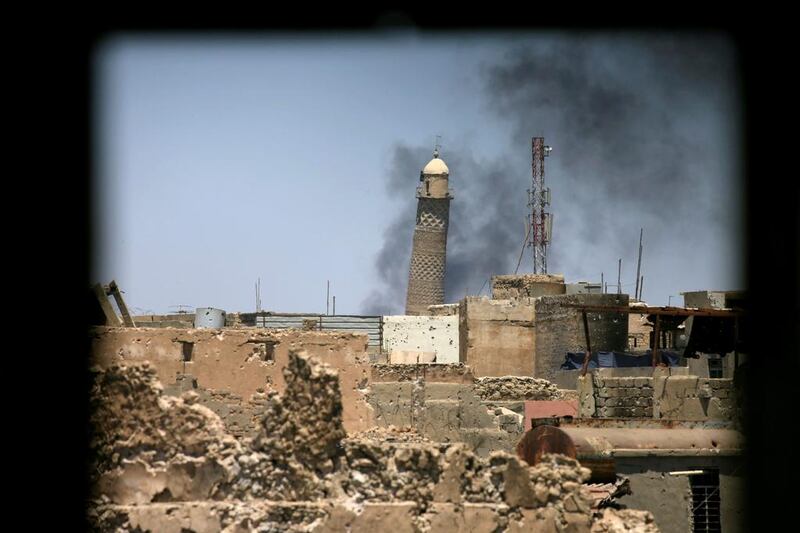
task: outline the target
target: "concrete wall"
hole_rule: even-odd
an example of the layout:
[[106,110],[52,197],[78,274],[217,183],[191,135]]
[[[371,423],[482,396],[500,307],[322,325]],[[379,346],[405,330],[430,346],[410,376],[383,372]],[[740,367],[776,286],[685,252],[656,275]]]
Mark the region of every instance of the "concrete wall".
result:
[[431,352],[435,354],[435,363],[459,363],[459,320],[457,315],[443,316],[418,316],[400,315],[383,317],[383,350],[388,353],[391,361],[392,353],[400,351],[415,352]]
[[660,368],[655,369],[645,368],[622,368],[596,369],[577,379],[577,388],[579,400],[579,416],[590,418],[650,418],[676,420],[704,420],[739,421],[741,416],[741,399],[731,379],[710,379],[687,374],[688,367]]
[[459,314],[459,360],[471,367],[475,377],[512,375],[525,376],[534,376],[535,363],[534,359],[535,339],[533,299],[503,300],[490,300],[484,297],[467,297],[460,303]]
[[500,300],[505,299],[538,297],[545,295],[555,295],[564,294],[566,290],[563,275],[547,275],[525,274],[523,275],[504,275],[492,276],[491,280],[492,286],[492,299]]
[[653,414],[653,377],[605,377],[595,372],[594,377],[595,412],[593,416],[605,418],[622,418],[626,417],[641,418],[651,418]]
[[[423,511],[421,504],[414,501],[390,502],[367,502],[358,506],[338,500],[322,500],[317,502],[286,502],[260,501],[243,503],[236,501],[203,501],[160,503],[141,505],[103,505],[92,513],[92,524],[97,531],[116,530],[121,523],[126,526],[125,530],[171,532],[195,531],[199,532],[292,531],[371,533],[383,531],[398,533],[413,533],[421,531],[464,533],[491,533],[499,531],[510,533],[567,531],[577,533],[588,533],[593,526],[589,514],[578,510],[564,511],[550,507],[537,509],[519,508],[510,517],[508,504],[474,503],[430,503]],[[623,521],[631,521],[630,517],[608,519],[608,510],[602,519],[623,529]]]
[[741,413],[737,396],[732,379],[719,379],[703,378],[696,376],[656,376],[653,383],[654,393],[653,414],[654,418],[689,420],[735,420],[739,418]]
[[496,450],[512,452],[522,435],[526,400],[544,400],[557,399],[561,396],[552,385],[540,380],[515,378],[484,380],[474,380],[467,367],[460,365],[376,365],[373,370],[368,400],[374,410],[376,425],[383,426],[413,427],[422,435],[436,442],[466,442],[477,454],[484,455]]
[[616,458],[616,472],[630,478],[632,494],[621,497],[618,502],[631,508],[646,510],[653,513],[656,524],[663,533],[683,533],[691,530],[691,506],[690,477],[683,475],[672,476],[669,472],[714,468],[719,470],[722,531],[729,533],[744,531],[743,470],[742,458],[737,457],[647,457],[643,458]]
[[244,398],[237,394],[223,390],[206,389],[199,387],[197,379],[189,374],[183,374],[176,377],[175,383],[164,386],[164,394],[172,396],[180,396],[189,391],[197,394],[196,403],[210,409],[221,418],[228,432],[238,437],[255,437],[258,431],[260,420],[263,416],[268,396],[262,391],[258,391],[248,398]]
[[190,313],[178,313],[162,315],[137,315],[132,317],[135,323],[138,327],[159,328],[167,327],[192,328],[194,324],[194,312]]
[[[586,347],[584,329],[581,314],[577,309],[567,306],[576,304],[587,305],[628,306],[628,295],[606,294],[574,294],[576,295],[544,296],[535,300],[535,365],[534,376],[550,380],[554,378],[565,357],[567,352],[585,351]],[[592,351],[623,351],[627,350],[628,316],[620,313],[587,313]]]
[[156,369],[160,381],[166,386],[174,385],[187,374],[196,380],[197,388],[208,391],[225,392],[232,395],[229,405],[235,408],[243,402],[252,402],[254,396],[271,386],[280,392],[286,388],[282,370],[287,365],[289,350],[304,350],[336,368],[339,373],[344,411],[344,427],[349,432],[366,430],[374,425],[373,410],[366,401],[365,393],[368,388],[371,374],[366,350],[367,336],[347,333],[289,330],[281,331],[251,328],[247,329],[199,329],[96,327],[91,330],[92,351],[91,356],[92,364],[106,367],[116,362],[137,362],[150,361]]

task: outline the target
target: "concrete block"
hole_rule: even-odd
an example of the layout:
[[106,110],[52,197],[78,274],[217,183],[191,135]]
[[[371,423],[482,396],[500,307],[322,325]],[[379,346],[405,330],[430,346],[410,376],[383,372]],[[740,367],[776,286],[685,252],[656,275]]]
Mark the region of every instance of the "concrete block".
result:
[[560,523],[557,527],[557,513],[553,507],[548,508],[530,509],[520,509],[521,520],[509,519],[507,533],[526,533],[530,532],[545,533],[559,533]]
[[563,529],[563,533],[590,533],[591,527],[591,515],[578,512],[564,512],[564,520],[567,524]]
[[371,383],[368,401],[374,411],[376,423],[382,426],[392,425],[399,426],[411,426],[413,421],[412,410],[412,400],[413,382],[387,382],[385,383]]
[[414,512],[417,506],[415,502],[400,502],[396,503],[382,502],[380,503],[365,503],[362,512],[353,519],[352,526],[352,531],[383,531],[389,528],[395,533],[414,533],[415,529],[412,520]]
[[436,352],[428,352],[405,350],[397,350],[391,352],[389,356],[389,364],[408,364],[431,363],[436,362]]
[[495,422],[494,416],[489,413],[489,407],[483,403],[479,397],[477,397],[471,389],[466,388],[459,391],[459,399],[461,408],[460,417],[460,423],[462,428],[489,428],[494,426]]
[[635,385],[638,387],[652,387],[653,378],[643,377],[638,377],[640,378],[635,378]]
[[425,401],[424,408],[418,410],[413,423],[419,433],[437,442],[447,442],[457,441],[461,425],[461,407],[458,401],[442,400]]
[[579,407],[578,414],[581,417],[591,417],[595,416],[596,403],[595,402],[595,391],[591,374],[584,376],[579,376],[577,380],[577,387]]
[[449,400],[458,401],[460,393],[465,390],[471,390],[473,386],[457,383],[447,383],[427,382],[426,380],[425,389],[425,400]]
[[[496,505],[488,504],[465,503],[463,512],[464,520],[468,527],[467,531],[478,533],[491,533],[497,530],[499,526],[498,521],[498,514],[495,509]],[[432,528],[432,532],[437,530]]]
[[465,522],[463,513],[459,508],[452,504],[446,503],[434,503],[429,506],[427,515],[430,525],[430,531],[464,532],[468,530],[467,525]]

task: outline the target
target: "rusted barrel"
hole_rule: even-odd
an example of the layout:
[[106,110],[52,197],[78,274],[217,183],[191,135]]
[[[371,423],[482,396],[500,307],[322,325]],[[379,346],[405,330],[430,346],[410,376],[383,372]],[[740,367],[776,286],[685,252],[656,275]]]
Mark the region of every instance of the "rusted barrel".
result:
[[550,453],[558,453],[573,458],[577,458],[576,448],[572,440],[565,432],[554,426],[544,425],[540,425],[528,431],[517,444],[516,449],[517,455],[531,465],[535,465],[540,461],[543,454]]

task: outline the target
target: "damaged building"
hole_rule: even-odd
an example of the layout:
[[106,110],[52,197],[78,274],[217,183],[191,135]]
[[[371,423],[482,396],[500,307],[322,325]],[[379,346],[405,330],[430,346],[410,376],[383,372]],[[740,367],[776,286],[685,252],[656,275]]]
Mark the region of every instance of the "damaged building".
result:
[[[502,275],[493,281],[493,298],[467,297],[456,305],[431,305],[426,315],[377,317],[329,322],[339,329],[327,328],[321,316],[226,313],[221,327],[194,327],[197,316],[131,316],[90,329],[93,373],[93,496],[88,513],[91,525],[97,531],[368,531],[390,527],[408,531],[737,531],[742,523],[741,418],[743,396],[734,377],[698,376],[682,355],[671,364],[657,352],[674,350],[657,331],[647,336],[651,346],[640,354],[629,351],[629,316],[656,312],[692,314],[737,312],[729,309],[643,308],[623,295],[568,291],[562,276],[524,276],[516,280]],[[565,363],[578,354],[585,358],[577,369]],[[626,357],[638,359],[636,366],[616,365]]]
[[[199,307],[194,314],[131,315],[115,282],[93,286],[90,296],[96,313],[90,330],[91,392],[91,496],[87,517],[92,530],[130,532],[367,531],[450,532],[636,532],[742,531],[743,379],[747,353],[744,293],[686,292],[684,307],[653,307],[624,293],[609,294],[597,283],[568,283],[563,275],[542,273],[492,276],[490,297],[467,296],[455,303],[443,302],[449,204],[448,169],[437,152],[421,173],[405,315],[347,315],[258,311],[249,313]],[[542,228],[553,221],[547,213]]]

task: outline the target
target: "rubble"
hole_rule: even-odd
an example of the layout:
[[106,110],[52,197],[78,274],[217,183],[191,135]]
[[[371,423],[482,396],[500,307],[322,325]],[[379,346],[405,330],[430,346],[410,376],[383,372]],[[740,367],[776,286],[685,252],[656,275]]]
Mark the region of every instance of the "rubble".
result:
[[626,533],[630,532],[641,533],[655,533],[659,531],[650,512],[626,509],[618,510],[617,509],[605,508],[600,513],[599,519],[594,522],[591,529],[591,533]]
[[[177,398],[165,396],[150,365],[116,365],[95,373],[92,397],[94,497],[88,515],[95,530],[136,531],[326,531],[351,528],[354,532],[385,528],[389,523],[401,531],[437,530],[442,521],[467,522],[479,515],[501,530],[518,523],[538,524],[545,519],[586,532],[592,520],[592,497],[583,485],[591,473],[572,458],[546,454],[534,468],[510,453],[495,451],[486,458],[479,457],[464,443],[432,443],[407,428],[390,427],[372,430],[346,438],[341,419],[341,396],[337,372],[312,356],[292,352],[283,374],[287,385],[284,393],[268,392],[267,406],[257,438],[238,440],[226,432],[218,416],[198,403],[192,390]],[[616,527],[611,513],[602,527]],[[646,523],[638,514],[630,519]]]
[[523,376],[506,376],[502,377],[489,377],[475,378],[475,392],[484,400],[555,400],[562,399],[563,395],[556,385],[547,380]]
[[399,427],[392,425],[385,427],[377,426],[365,431],[348,436],[348,440],[356,441],[357,440],[368,440],[382,442],[422,443],[433,443],[430,439],[418,433],[416,428],[408,426]]

